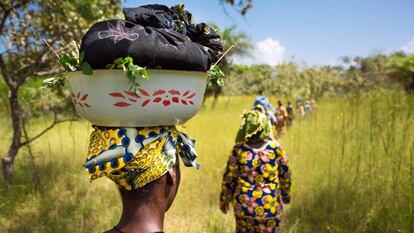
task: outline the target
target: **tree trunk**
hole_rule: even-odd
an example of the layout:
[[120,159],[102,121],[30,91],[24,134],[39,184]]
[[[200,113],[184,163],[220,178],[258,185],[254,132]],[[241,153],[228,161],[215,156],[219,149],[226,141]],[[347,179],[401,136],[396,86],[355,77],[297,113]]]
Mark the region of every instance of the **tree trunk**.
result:
[[20,147],[21,139],[20,110],[18,100],[18,87],[10,87],[9,97],[10,111],[12,121],[13,137],[6,156],[2,159],[3,171],[4,180],[8,183],[12,182],[14,175],[14,161]]
[[217,100],[221,94],[222,92],[222,87],[217,87],[214,92],[214,100]]

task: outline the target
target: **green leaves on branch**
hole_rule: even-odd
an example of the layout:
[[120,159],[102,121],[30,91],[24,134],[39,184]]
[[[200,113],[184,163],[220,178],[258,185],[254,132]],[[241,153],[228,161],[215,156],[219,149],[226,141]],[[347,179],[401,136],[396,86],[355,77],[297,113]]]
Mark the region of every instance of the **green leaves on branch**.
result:
[[138,66],[133,63],[133,58],[129,56],[128,56],[124,58],[119,58],[115,59],[113,64],[109,64],[105,67],[108,69],[122,69],[127,77],[129,81],[130,85],[130,90],[132,90],[136,93],[138,93],[138,89],[142,86],[137,82],[137,77],[139,77],[143,79],[149,79],[149,76],[147,71],[145,67]]
[[44,80],[43,83],[42,87],[40,89],[44,90],[45,89],[55,89],[60,88],[64,86],[64,83],[66,78],[67,77],[59,75],[61,76],[58,76],[50,78]]
[[[106,69],[122,69],[129,81],[130,85],[130,89],[137,94],[141,85],[138,81],[137,83],[137,78],[140,78],[148,80],[149,79],[149,75],[145,67],[134,64],[133,57],[128,56],[124,58],[118,58],[114,60],[114,63],[106,65]],[[76,71],[81,70],[83,74],[88,75],[93,75],[93,70],[91,66],[87,62],[83,61],[84,55],[85,54],[81,53],[77,56],[67,53],[57,59],[59,63],[63,67],[66,72],[72,72]],[[208,76],[213,87],[222,87],[224,84],[225,75],[218,65],[212,65],[208,72]],[[65,73],[58,76],[44,80],[42,89],[53,88],[51,89],[61,88],[64,84],[66,77]]]
[[225,76],[224,72],[220,69],[218,65],[212,65],[208,72],[208,76],[212,85],[212,86],[216,87],[220,87],[224,86],[224,82]]
[[[127,77],[129,81],[130,85],[130,90],[137,92],[141,85],[138,83],[136,78],[139,77],[145,79],[149,78],[146,68],[133,64],[133,57],[128,56],[124,58],[119,58],[115,59],[113,64],[109,64],[105,67],[108,69],[122,69]],[[83,61],[84,55],[82,52],[79,56],[77,56],[67,53],[60,57],[59,57],[58,61],[62,66],[66,72],[72,72],[80,70],[83,74],[88,75],[93,75],[93,70],[91,66],[87,62]],[[65,73],[58,76],[44,80],[43,84],[42,89],[49,89],[47,88],[56,89],[61,88],[64,84],[66,77]]]
[[221,4],[222,3],[224,2],[233,7],[243,15],[246,15],[249,10],[253,7],[253,0],[237,0],[239,1],[231,0],[220,0]]
[[71,54],[67,53],[62,56],[58,59],[59,64],[61,64],[65,71],[68,72],[72,72],[80,70],[83,74],[88,75],[92,75],[93,73],[92,67],[85,61],[83,61],[84,57],[84,53],[82,52],[78,56]]
[[82,62],[81,67],[81,71],[82,69],[83,74],[87,75],[91,75],[93,74],[93,70],[89,63],[85,62]]
[[46,79],[43,81],[43,85],[40,89],[58,89],[64,86],[64,82],[66,78],[66,72],[82,71],[83,74],[88,75],[93,75],[93,70],[89,63],[85,61],[83,61],[84,57],[84,53],[83,52],[81,52],[78,57],[76,54],[66,53],[61,56],[58,57],[58,63],[62,66],[65,71],[65,73],[59,75],[51,78]]

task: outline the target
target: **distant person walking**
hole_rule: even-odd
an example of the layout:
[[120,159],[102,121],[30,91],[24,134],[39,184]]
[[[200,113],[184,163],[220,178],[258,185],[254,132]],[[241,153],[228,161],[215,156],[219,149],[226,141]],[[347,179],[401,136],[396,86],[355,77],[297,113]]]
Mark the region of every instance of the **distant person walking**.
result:
[[253,104],[253,109],[255,109],[261,111],[261,112],[266,114],[270,121],[272,125],[276,125],[277,120],[275,116],[275,110],[270,102],[267,97],[260,95],[258,95],[255,100]]
[[286,108],[287,116],[287,127],[290,127],[292,125],[294,118],[294,109],[293,104],[289,101],[288,100]]
[[315,99],[312,99],[311,101],[312,113],[316,113],[318,108],[317,103]]
[[276,114],[277,124],[276,122],[277,137],[280,139],[283,133],[284,128],[286,124],[287,118],[288,117],[286,108],[283,105],[282,101],[280,99],[278,102],[278,106],[276,110]]
[[256,110],[251,110],[243,115],[241,126],[237,134],[236,140],[236,144],[228,161],[222,184],[222,191],[220,197],[220,208],[223,213],[227,213],[229,208],[229,203],[232,203],[236,220],[236,232],[263,232],[274,233],[279,231],[280,221],[280,217],[283,209],[283,205],[290,202],[290,195],[289,195],[291,183],[290,172],[288,165],[288,159],[285,153],[275,140],[272,139],[272,130],[266,115]]
[[304,118],[306,113],[305,112],[304,103],[303,105],[303,100],[302,98],[298,98],[296,102],[297,106],[297,112],[299,115],[300,116],[303,118]]
[[304,104],[305,116],[306,116],[311,114],[312,110],[312,106],[310,101],[308,101],[310,100],[306,101],[305,106]]

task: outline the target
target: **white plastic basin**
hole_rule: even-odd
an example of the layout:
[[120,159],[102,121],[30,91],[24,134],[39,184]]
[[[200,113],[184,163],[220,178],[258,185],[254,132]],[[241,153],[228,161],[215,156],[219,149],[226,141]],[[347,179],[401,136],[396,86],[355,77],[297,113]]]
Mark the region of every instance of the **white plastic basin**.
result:
[[68,73],[68,82],[71,93],[72,100],[78,114],[93,124],[98,126],[117,127],[128,127],[161,126],[182,124],[194,116],[198,111],[202,103],[207,80],[207,74],[202,72],[179,71],[169,70],[148,70],[149,74],[149,80],[137,79],[142,86],[138,96],[128,89],[130,89],[129,81],[122,70],[95,70],[92,76],[85,75],[80,72],[74,72]]

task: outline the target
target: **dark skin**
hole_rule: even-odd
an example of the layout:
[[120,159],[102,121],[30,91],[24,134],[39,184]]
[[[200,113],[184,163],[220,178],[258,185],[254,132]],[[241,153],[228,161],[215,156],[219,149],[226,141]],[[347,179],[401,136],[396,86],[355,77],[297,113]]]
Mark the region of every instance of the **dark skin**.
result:
[[[257,149],[262,147],[270,140],[274,140],[270,138],[269,137],[267,141],[266,139],[264,140],[252,140],[246,141],[246,144],[250,147]],[[227,213],[229,209],[229,205],[228,204],[220,203],[220,210],[225,214]]]
[[[176,195],[180,182],[180,172],[179,161],[177,161],[173,168],[160,178],[153,182],[139,189],[129,191],[127,190],[120,190],[122,200],[123,208],[122,214],[118,224],[116,226],[121,232],[128,233],[140,233],[163,232],[163,225],[165,213],[171,206]],[[120,233],[113,228],[103,233]]]

